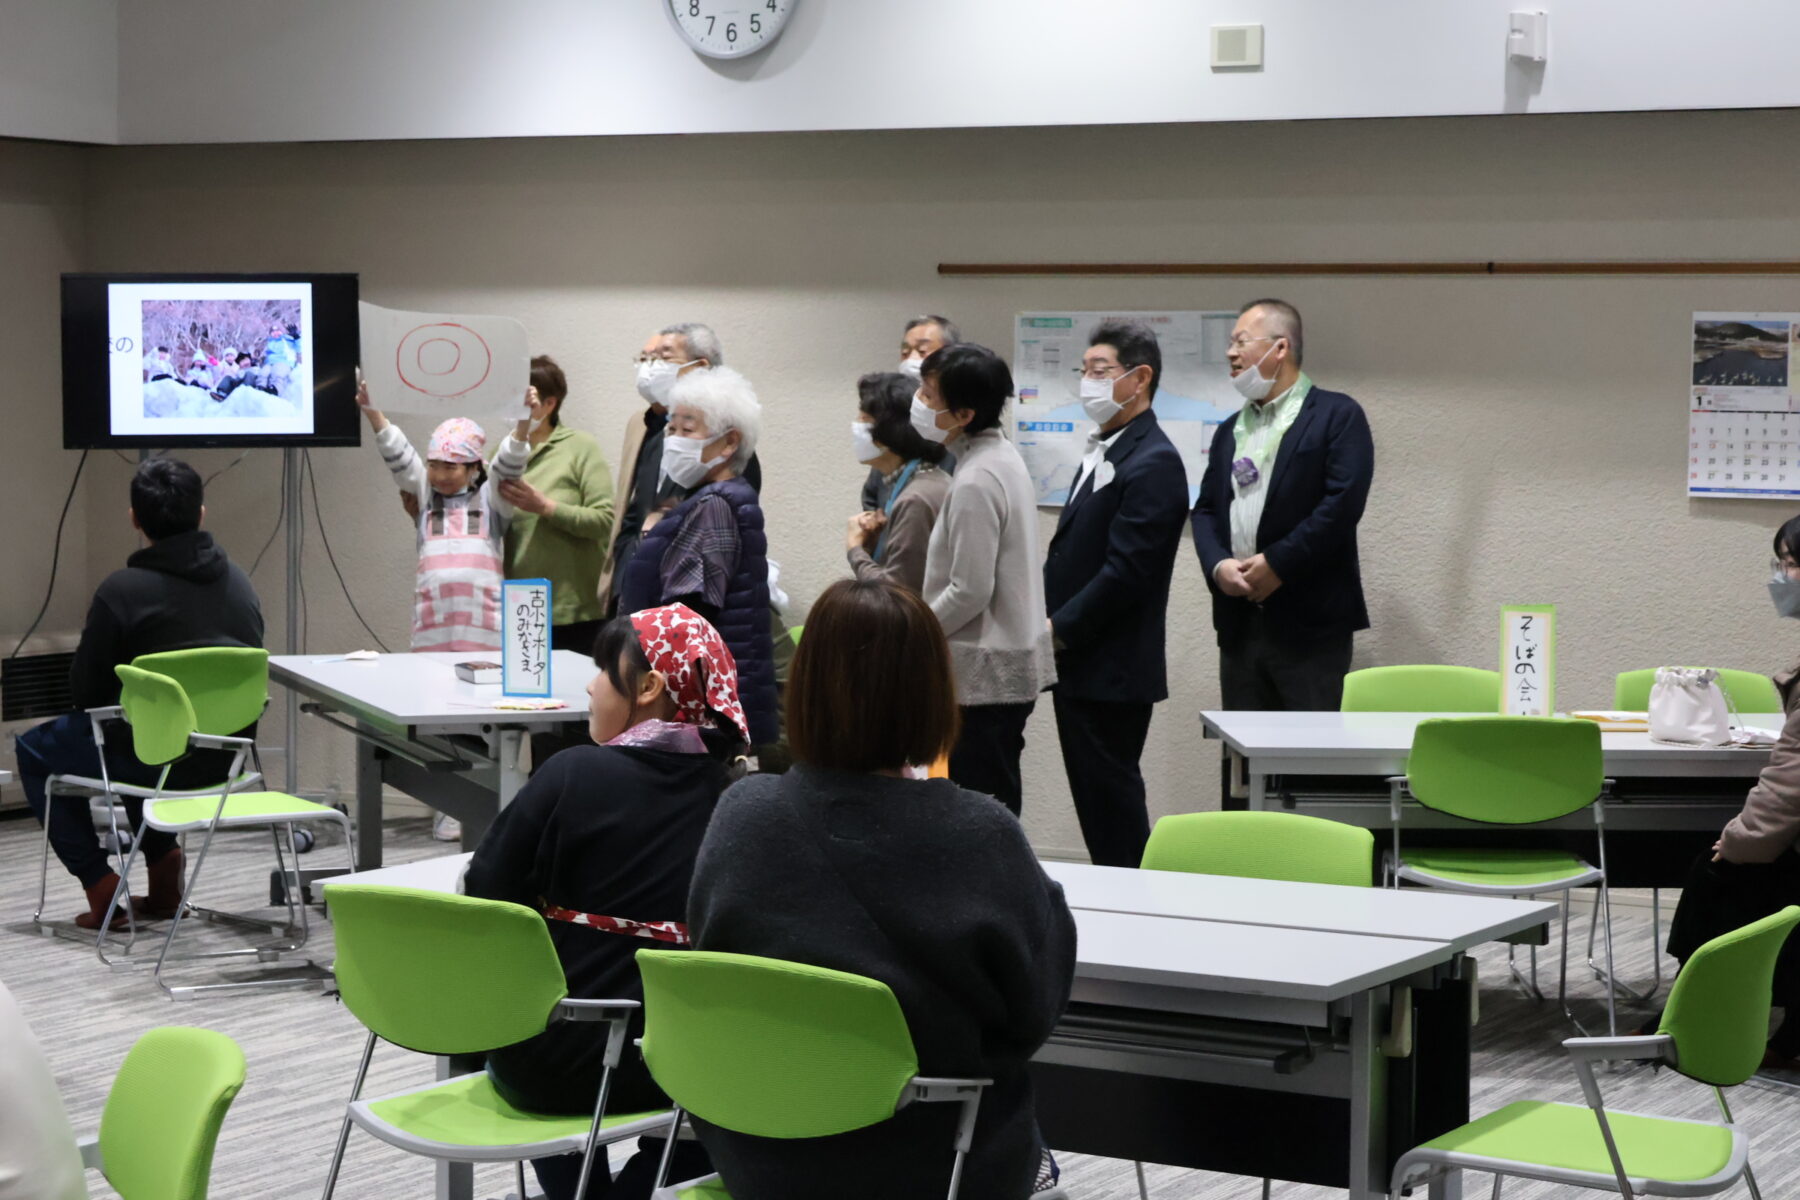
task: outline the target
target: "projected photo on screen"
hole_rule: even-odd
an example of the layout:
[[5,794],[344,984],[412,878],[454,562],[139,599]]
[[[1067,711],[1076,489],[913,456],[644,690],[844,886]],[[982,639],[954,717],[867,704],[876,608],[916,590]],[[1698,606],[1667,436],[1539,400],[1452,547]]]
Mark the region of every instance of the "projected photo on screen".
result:
[[199,436],[305,436],[314,433],[312,284],[303,282],[193,283],[112,283],[107,286],[111,431],[116,435],[173,438]]

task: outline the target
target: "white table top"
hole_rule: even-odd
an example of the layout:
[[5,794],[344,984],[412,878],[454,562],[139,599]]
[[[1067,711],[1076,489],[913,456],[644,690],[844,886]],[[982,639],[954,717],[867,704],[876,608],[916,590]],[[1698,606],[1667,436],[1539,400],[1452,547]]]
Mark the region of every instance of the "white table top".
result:
[[452,652],[383,654],[371,661],[345,661],[338,655],[273,656],[270,660],[271,679],[373,725],[396,731],[420,727],[436,730],[472,730],[488,724],[539,728],[587,718],[586,687],[597,671],[590,657],[572,651],[555,650],[551,670],[554,697],[565,701],[566,708],[541,712],[496,710],[491,705],[501,698],[500,684],[471,684],[456,678],[453,664],[474,659],[498,660],[499,656]]
[[1445,943],[1457,952],[1543,923],[1559,911],[1553,903],[1464,895],[1415,889],[1361,888],[1045,861],[1046,873],[1063,885],[1070,908],[1239,925],[1248,928],[1299,930]]
[[459,890],[461,878],[472,856],[472,851],[458,854],[437,857],[360,872],[330,877],[321,881],[327,893],[334,884],[367,884],[407,887],[454,893]]
[[[1274,773],[1403,774],[1416,724],[1425,719],[1474,715],[1437,713],[1281,712],[1212,710],[1201,714],[1204,729],[1247,758],[1280,763]],[[1754,776],[1768,763],[1769,748],[1702,748],[1664,745],[1652,741],[1647,733],[1601,732],[1605,772],[1611,776]],[[1784,720],[1780,714],[1747,714],[1742,718],[1746,725],[1779,733]]]

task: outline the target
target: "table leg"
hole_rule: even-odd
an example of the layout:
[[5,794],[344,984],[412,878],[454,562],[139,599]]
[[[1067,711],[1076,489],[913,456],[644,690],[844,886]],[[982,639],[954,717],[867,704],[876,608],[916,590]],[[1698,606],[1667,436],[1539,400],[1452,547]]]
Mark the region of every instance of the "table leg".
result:
[[383,784],[381,766],[375,746],[359,737],[356,741],[356,759],[354,797],[357,850],[357,866],[359,870],[375,869],[382,865],[382,806]]
[[[435,1193],[437,1200],[473,1200],[474,1190],[472,1164],[464,1162],[450,1162],[438,1160],[435,1167]],[[446,1057],[437,1057],[435,1077],[441,1082],[464,1072],[458,1070],[453,1059]]]
[[490,736],[490,748],[498,764],[497,785],[498,807],[505,808],[528,780],[528,772],[523,768],[522,759],[525,737],[523,730],[513,728],[503,728]]
[[1350,1047],[1351,1051],[1350,1122],[1348,1145],[1350,1160],[1348,1166],[1350,1200],[1383,1200],[1387,1195],[1387,1068],[1379,1047],[1386,1011],[1387,990],[1359,992],[1351,1001]]
[[1267,805],[1266,777],[1258,768],[1255,762],[1248,763],[1248,790],[1247,805],[1250,811],[1262,811]]

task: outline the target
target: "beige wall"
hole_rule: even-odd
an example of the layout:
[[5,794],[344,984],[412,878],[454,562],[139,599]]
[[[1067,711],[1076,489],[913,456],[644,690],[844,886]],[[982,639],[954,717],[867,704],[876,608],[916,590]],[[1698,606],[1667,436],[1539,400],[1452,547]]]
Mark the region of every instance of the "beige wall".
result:
[[[1790,257],[1800,231],[1792,158],[1778,152],[1800,129],[1790,112],[1294,124],[89,151],[88,231],[94,268],[360,270],[366,298],[390,305],[515,314],[571,375],[570,419],[615,453],[624,420],[639,411],[626,362],[650,328],[672,320],[709,320],[766,400],[764,460],[771,549],[801,607],[844,570],[839,546],[862,477],[845,440],[855,375],[891,364],[902,318],[918,310],[946,310],[976,339],[1010,352],[1010,315],[1025,308],[1220,308],[1266,292],[1290,297],[1308,316],[1308,368],[1320,383],[1358,396],[1374,423],[1379,466],[1362,545],[1375,629],[1358,640],[1358,665],[1427,660],[1487,666],[1497,657],[1497,606],[1512,600],[1562,605],[1561,701],[1605,704],[1614,670],[1675,660],[1772,669],[1791,656],[1762,588],[1769,530],[1791,506],[1684,498],[1686,333],[1693,309],[1800,309],[1794,279],[939,279],[938,261],[1061,259],[1316,259]],[[375,452],[368,447],[315,454],[326,525],[358,601],[391,645],[405,642],[412,545]],[[1145,760],[1157,812],[1215,803],[1216,750],[1199,742],[1195,712],[1216,703],[1216,661],[1204,588],[1184,543],[1170,614],[1173,698],[1158,710]],[[278,459],[260,450],[214,485],[210,521],[236,557],[252,557],[276,516]],[[1079,847],[1046,703],[1028,730],[1026,825],[1045,851]],[[312,536],[307,553],[312,649],[336,651],[365,643]],[[36,564],[61,468],[41,465],[55,422],[40,410],[13,444],[49,482],[13,492],[40,516],[5,533]],[[347,759],[317,731],[303,783],[348,782]],[[115,523],[94,519],[89,582],[130,547]],[[48,289],[2,300],[49,338]],[[279,630],[279,543],[257,579]],[[123,494],[107,475],[90,492],[104,514]],[[16,380],[54,379],[54,362],[39,354]]]

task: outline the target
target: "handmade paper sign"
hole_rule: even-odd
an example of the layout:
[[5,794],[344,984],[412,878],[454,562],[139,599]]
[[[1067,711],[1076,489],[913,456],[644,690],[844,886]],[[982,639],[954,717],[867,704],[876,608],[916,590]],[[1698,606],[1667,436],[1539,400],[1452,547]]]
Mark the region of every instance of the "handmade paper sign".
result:
[[522,323],[509,317],[438,314],[393,310],[359,302],[362,372],[376,409],[424,414],[441,421],[452,417],[496,417],[515,421],[526,414],[524,399],[529,384],[530,356],[526,332]]
[[503,653],[502,692],[508,696],[549,697],[552,689],[550,632],[552,611],[550,580],[541,579],[505,580],[502,586],[502,619]]
[[1501,655],[1502,695],[1501,710],[1504,715],[1551,716],[1554,711],[1555,663],[1555,605],[1509,606],[1502,609]]

